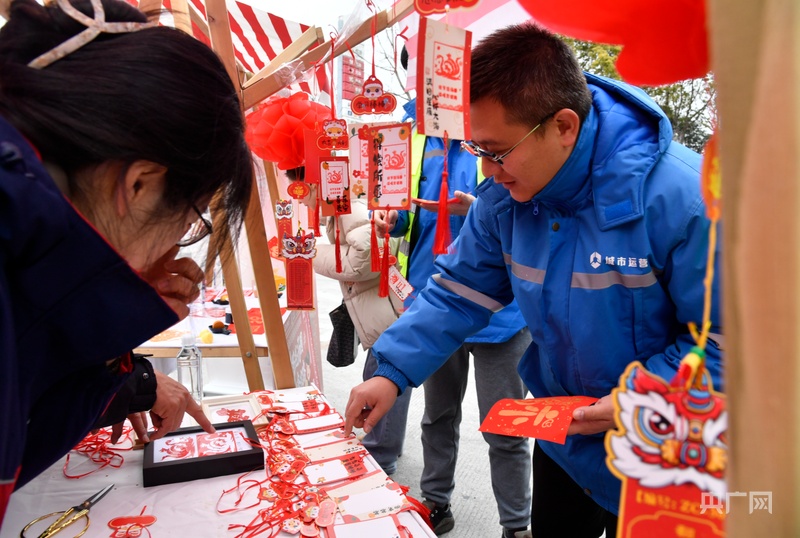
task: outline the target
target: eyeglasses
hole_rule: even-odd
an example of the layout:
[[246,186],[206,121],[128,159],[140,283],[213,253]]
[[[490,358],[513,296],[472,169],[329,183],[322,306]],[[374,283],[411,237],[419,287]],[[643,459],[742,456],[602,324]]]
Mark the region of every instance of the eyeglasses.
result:
[[501,155],[497,155],[496,153],[487,151],[483,149],[477,144],[470,140],[461,142],[461,147],[473,155],[482,158],[484,158],[496,163],[501,166],[503,165],[503,160],[517,147],[542,125],[554,114],[548,114],[534,127],[514,145]]
[[192,204],[192,208],[197,214],[199,218],[196,222],[194,222],[181,240],[175,244],[179,247],[184,247],[192,245],[200,241],[211,234],[213,231],[212,223],[205,217],[195,204]]

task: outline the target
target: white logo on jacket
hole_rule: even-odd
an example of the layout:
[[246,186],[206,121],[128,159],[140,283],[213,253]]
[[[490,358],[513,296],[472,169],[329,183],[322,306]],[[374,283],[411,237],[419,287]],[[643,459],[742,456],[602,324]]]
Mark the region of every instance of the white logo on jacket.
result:
[[631,267],[645,268],[649,267],[649,263],[648,259],[644,257],[613,255],[602,255],[596,251],[590,255],[590,259],[589,261],[592,268],[598,269],[603,263],[608,266]]

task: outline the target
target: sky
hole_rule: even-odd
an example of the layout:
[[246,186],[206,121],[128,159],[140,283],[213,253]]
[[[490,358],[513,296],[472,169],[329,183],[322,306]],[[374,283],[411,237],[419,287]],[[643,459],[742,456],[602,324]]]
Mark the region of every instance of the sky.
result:
[[[352,14],[355,8],[366,5],[364,0],[250,0],[253,6],[287,19],[304,24],[319,26],[327,33],[332,29],[337,27],[337,21],[340,16],[345,20]],[[380,11],[390,6],[393,2],[386,0],[373,0]]]

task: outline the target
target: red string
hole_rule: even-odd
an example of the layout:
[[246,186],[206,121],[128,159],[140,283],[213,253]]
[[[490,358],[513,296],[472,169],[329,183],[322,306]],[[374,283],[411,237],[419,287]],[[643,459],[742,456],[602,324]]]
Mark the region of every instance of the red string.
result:
[[387,227],[387,230],[384,235],[383,253],[381,263],[381,271],[379,283],[379,297],[383,298],[388,297],[389,291],[389,285],[388,276],[389,270],[390,242],[390,238]]
[[380,253],[377,236],[375,221],[375,214],[373,210],[371,218],[371,230],[370,247],[371,269],[372,272],[376,272],[380,271],[381,267]]
[[405,34],[408,29],[408,26],[406,26],[395,36],[394,51],[394,57],[395,71],[397,71],[397,53],[398,49],[397,42],[397,38],[401,38],[407,42],[409,38]]
[[[264,480],[260,481],[250,479],[242,481],[242,479],[254,471],[251,471],[238,477],[236,485],[232,488],[223,491],[216,503],[216,511],[221,514],[229,513],[252,508],[260,504],[260,499],[250,505],[243,507],[239,507],[244,498],[244,497],[248,490],[254,487],[259,487],[269,480],[265,478]],[[238,497],[234,503],[234,508],[220,509],[220,503],[225,496],[234,491],[238,493]],[[251,484],[241,491],[242,484],[247,484]],[[249,439],[245,438],[244,439],[252,444]]]
[[443,140],[444,146],[444,164],[438,204],[438,209],[436,229],[434,240],[433,255],[446,254],[451,241],[450,221],[449,217],[448,204],[449,191],[448,186],[448,146],[449,144],[447,132],[445,131]]
[[340,247],[340,225],[338,217],[334,217],[335,226],[336,230],[335,237],[335,260],[336,266],[335,268],[337,273],[342,273],[342,257]]
[[68,453],[62,470],[65,477],[71,479],[79,479],[94,473],[108,466],[115,468],[121,467],[124,462],[124,457],[118,452],[132,450],[133,442],[130,436],[133,430],[130,426],[124,426],[119,442],[127,443],[127,446],[121,446],[111,445],[111,428],[105,428],[86,436],[71,452],[76,452],[85,456],[91,461],[101,465],[91,471],[78,475],[69,475],[68,470],[71,453]]
[[[329,77],[329,81],[331,93],[330,96],[331,103],[332,119],[336,121],[335,103],[334,98],[335,100],[334,79],[336,77]],[[331,42],[331,72],[335,71],[334,67],[335,53],[335,43],[337,35],[334,31],[330,34]]]

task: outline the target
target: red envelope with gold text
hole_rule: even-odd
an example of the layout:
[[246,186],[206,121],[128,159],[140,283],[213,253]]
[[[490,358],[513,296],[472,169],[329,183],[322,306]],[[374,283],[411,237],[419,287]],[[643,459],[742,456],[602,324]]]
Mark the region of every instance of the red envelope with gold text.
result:
[[597,401],[597,398],[585,396],[563,396],[529,399],[501,399],[492,408],[479,428],[481,432],[491,433],[510,436],[527,437],[564,444],[567,435],[567,431],[572,421],[572,412],[579,407],[587,406]]

